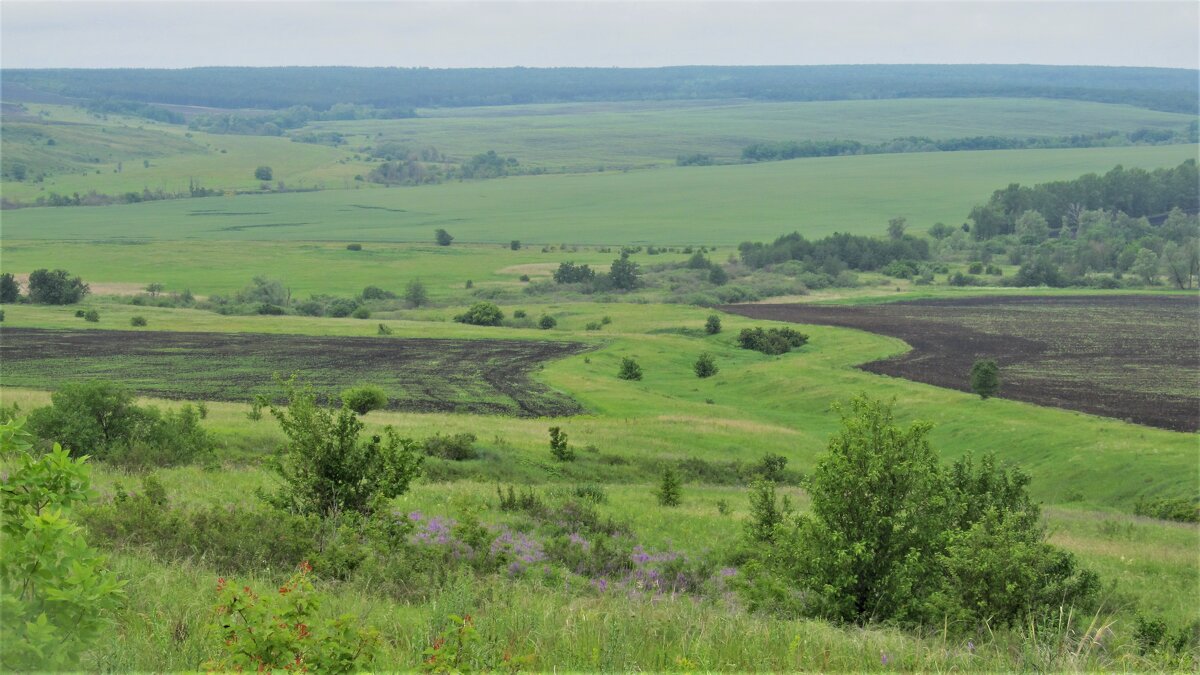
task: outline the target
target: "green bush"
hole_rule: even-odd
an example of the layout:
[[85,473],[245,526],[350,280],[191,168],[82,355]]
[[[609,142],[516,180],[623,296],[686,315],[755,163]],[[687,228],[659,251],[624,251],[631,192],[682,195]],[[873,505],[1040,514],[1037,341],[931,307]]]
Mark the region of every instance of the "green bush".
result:
[[371,313],[369,309],[363,306],[359,306],[351,313],[351,317],[357,319],[370,319]]
[[633,359],[629,357],[623,357],[618,374],[619,379],[634,381],[643,379],[643,372],[641,366]]
[[681,482],[678,476],[668,464],[663,469],[660,476],[659,486],[655,493],[656,499],[661,506],[672,507],[680,505],[682,497]]
[[124,583],[107,570],[105,559],[90,549],[80,530],[65,514],[74,506],[85,504],[92,495],[86,458],[73,458],[57,444],[51,452],[35,457],[29,453],[31,439],[18,421],[0,425],[0,454],[15,459],[0,487],[0,610],[0,669],[7,671],[56,671],[80,669],[80,655],[101,637],[110,622],[109,614],[122,603]]
[[0,304],[5,304],[14,303],[19,300],[20,286],[16,280],[14,275],[8,272],[0,274]]
[[575,453],[573,449],[569,447],[567,434],[559,427],[555,426],[549,428],[551,454],[555,460],[562,462],[570,462],[575,460]]
[[1200,506],[1194,500],[1185,498],[1168,499],[1166,498],[1150,500],[1140,497],[1135,505],[1135,513],[1141,516],[1181,522],[1200,522]]
[[994,360],[975,360],[970,373],[970,387],[982,399],[986,399],[997,394],[1000,388],[999,368]]
[[367,440],[360,440],[363,424],[356,413],[346,406],[334,411],[318,406],[316,394],[310,389],[287,383],[287,408],[270,408],[288,441],[273,466],[283,483],[275,494],[266,496],[269,502],[288,511],[304,514],[317,514],[325,517],[344,512],[370,513],[384,500],[403,494],[420,472],[422,458],[414,441],[398,437],[390,426]]
[[477,439],[475,435],[469,432],[449,435],[436,434],[425,439],[423,448],[426,455],[453,461],[461,461],[477,459],[479,454],[474,445]]
[[372,385],[359,385],[342,391],[340,397],[343,405],[359,415],[365,415],[372,411],[385,408],[389,400],[386,393],[382,388]]
[[523,309],[518,309],[513,312],[513,318],[518,319],[522,319],[527,317],[527,312]]
[[705,325],[705,332],[710,335],[714,335],[720,333],[722,328],[720,316],[714,314],[708,316]]
[[504,315],[500,308],[493,303],[485,301],[474,303],[465,313],[454,316],[456,322],[474,325],[485,326],[499,326],[504,319]]
[[143,327],[147,326],[147,321],[145,317],[139,315],[131,317],[130,321],[130,325],[134,327]]
[[346,246],[346,249],[350,251],[359,251],[363,250],[362,245],[357,243],[351,243]]
[[83,318],[88,322],[98,323],[100,319],[100,316],[97,310],[93,309],[90,309],[85,312]]
[[842,414],[842,429],[833,436],[808,485],[811,513],[775,525],[770,545],[753,547],[743,591],[752,606],[851,623],[879,622],[961,628],[1008,626],[1059,612],[1065,606],[1089,611],[1100,585],[1094,573],[1078,569],[1072,555],[1046,544],[1039,510],[1027,494],[1028,477],[1017,469],[998,467],[989,455],[977,467],[969,456],[945,470],[926,439],[932,425],[920,421],[903,428],[894,423],[891,407],[863,395],[836,409]]
[[540,319],[538,324],[540,328],[544,330],[548,330],[554,328],[557,324],[557,320],[553,317],[549,315],[543,315]]
[[30,274],[27,283],[27,292],[29,301],[36,304],[64,305],[78,303],[91,289],[77,276],[72,278],[67,270],[57,269],[53,271],[45,269],[39,269]]
[[807,343],[808,336],[789,328],[772,328],[768,329],[758,328],[748,328],[741,331],[738,338],[739,345],[744,349],[754,350],[769,355],[777,355],[786,353]]
[[374,300],[384,300],[397,298],[395,294],[375,286],[366,286],[360,294],[361,299],[365,301]]
[[710,377],[716,374],[719,370],[715,363],[715,358],[710,354],[706,352],[700,354],[693,367],[697,377],[702,379]]

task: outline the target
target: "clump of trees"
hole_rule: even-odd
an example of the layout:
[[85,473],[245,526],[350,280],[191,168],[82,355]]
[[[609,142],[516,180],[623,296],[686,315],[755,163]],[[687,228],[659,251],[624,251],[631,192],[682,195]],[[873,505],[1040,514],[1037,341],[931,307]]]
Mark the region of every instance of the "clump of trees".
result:
[[1065,606],[1087,611],[1094,605],[1100,582],[1095,574],[1078,566],[1073,555],[1047,544],[1039,509],[1026,492],[1030,477],[1014,467],[999,465],[991,454],[977,462],[969,456],[948,467],[942,466],[928,441],[930,423],[896,424],[891,406],[861,395],[836,408],[843,420],[806,486],[811,497],[811,512],[797,517],[773,505],[774,495],[764,491],[755,507],[757,536],[747,537],[744,594],[752,606],[848,623],[892,622],[904,625],[973,628],[979,625],[1006,626],[1048,615]]
[[552,276],[556,284],[581,284],[586,293],[611,290],[628,291],[638,288],[641,283],[641,273],[640,266],[629,258],[629,252],[622,252],[620,257],[613,261],[607,273],[598,273],[587,264],[578,265],[570,261],[561,263]]
[[760,327],[743,329],[739,334],[738,341],[740,348],[757,351],[770,355],[777,355],[786,353],[807,343],[809,336],[789,328],[774,328],[764,329]]
[[29,301],[36,304],[62,305],[78,303],[90,290],[88,286],[79,276],[72,277],[68,271],[62,269],[50,270],[44,268],[36,270],[29,275],[27,286]]
[[816,241],[809,241],[797,232],[777,238],[771,245],[758,242],[744,242],[738,246],[742,262],[753,270],[788,261],[800,261],[805,271],[811,273],[823,272],[834,276],[847,269],[865,271],[879,270],[895,260],[925,261],[931,257],[927,240],[904,234],[883,239],[849,234],[834,234]]

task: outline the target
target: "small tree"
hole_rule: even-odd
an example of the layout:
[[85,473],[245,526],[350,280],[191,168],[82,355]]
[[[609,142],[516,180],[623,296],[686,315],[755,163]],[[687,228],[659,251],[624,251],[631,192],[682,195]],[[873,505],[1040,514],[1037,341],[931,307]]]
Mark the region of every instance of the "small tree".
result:
[[549,427],[550,445],[552,455],[557,461],[566,462],[574,461],[575,457],[574,451],[569,447],[567,434],[558,427]]
[[37,304],[64,305],[78,303],[89,291],[88,285],[82,282],[81,278],[77,276],[72,278],[66,270],[58,269],[51,271],[44,269],[39,269],[30,274],[27,285],[30,302]]
[[614,288],[621,290],[632,290],[638,287],[640,278],[639,267],[636,263],[629,259],[629,254],[623,252],[620,258],[614,260],[610,268],[609,277],[611,283]]
[[374,410],[382,409],[388,405],[387,393],[381,388],[373,385],[360,385],[343,390],[340,395],[343,405],[359,415],[365,415]]
[[84,313],[84,317],[85,321],[94,323],[98,323],[100,319],[100,316],[98,311],[94,309],[89,309]]
[[474,303],[465,313],[454,316],[456,322],[482,326],[499,326],[504,319],[504,315],[500,308],[493,303],[485,301]]
[[714,335],[720,333],[722,329],[721,319],[717,314],[708,315],[705,325],[705,332],[710,335]]
[[1141,247],[1137,252],[1130,271],[1143,281],[1146,285],[1155,285],[1158,279],[1160,267],[1160,263],[1159,256],[1152,250]]
[[273,179],[273,171],[271,167],[267,166],[260,166],[255,169],[254,175],[257,180],[264,181],[269,181]]
[[889,237],[894,240],[898,240],[903,238],[907,227],[907,219],[901,215],[890,219],[887,228]]
[[715,363],[715,358],[710,354],[705,352],[700,354],[694,365],[694,370],[697,376],[702,379],[710,377],[716,374],[719,370]]
[[428,303],[428,294],[425,285],[418,279],[412,279],[407,285],[404,294],[404,298],[407,304],[414,308],[418,308]]
[[661,506],[670,507],[674,507],[680,505],[681,501],[681,482],[678,476],[669,465],[663,467],[660,479],[659,486],[655,494],[658,502]]
[[165,289],[165,286],[161,283],[150,283],[144,289],[151,297],[155,297]]
[[521,242],[518,240],[512,240],[510,243],[510,250],[517,251],[521,249]]
[[364,425],[355,412],[346,406],[334,411],[318,406],[315,391],[288,382],[287,388],[288,407],[282,408],[270,407],[288,441],[273,464],[283,483],[276,493],[264,496],[273,505],[296,513],[329,516],[346,511],[371,514],[384,500],[393,498],[407,491],[410,484],[419,474],[423,458],[419,444],[410,439],[400,438],[390,426],[367,440],[359,440]]
[[16,303],[19,299],[20,286],[12,273],[4,273],[0,275],[0,304]]
[[641,380],[643,376],[643,372],[641,366],[633,359],[629,357],[623,357],[618,375],[619,379],[628,380]]
[[539,325],[541,329],[548,330],[554,328],[557,324],[557,320],[553,316],[547,315],[543,315],[539,321]]
[[997,394],[1001,385],[998,366],[994,360],[986,359],[980,359],[973,364],[970,374],[970,388],[984,400]]
[[145,317],[139,315],[131,317],[130,322],[131,327],[143,327],[147,326],[147,321]]
[[455,237],[451,236],[445,229],[439,228],[435,230],[435,240],[438,246],[450,246]]

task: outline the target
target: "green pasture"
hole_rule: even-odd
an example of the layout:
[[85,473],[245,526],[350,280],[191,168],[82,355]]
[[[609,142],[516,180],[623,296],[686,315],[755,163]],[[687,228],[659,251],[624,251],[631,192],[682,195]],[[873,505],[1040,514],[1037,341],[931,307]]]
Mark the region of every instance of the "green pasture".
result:
[[1151,111],[1130,106],[1059,100],[998,98],[992,99],[914,99],[769,103],[742,100],[587,103],[527,105],[419,110],[417,119],[315,123],[314,128],[354,135],[351,145],[391,141],[415,149],[433,147],[457,160],[490,150],[517,158],[523,165],[569,171],[672,165],[678,156],[698,153],[711,155],[715,161],[740,161],[742,148],[756,142],[847,139],[868,143],[915,135],[939,139],[981,136],[1029,137],[1066,136],[1112,130],[1130,131],[1142,128],[1183,130],[1193,120],[1189,115]]
[[1174,165],[1197,154],[1196,145],[937,153],[819,158],[759,164],[523,177],[407,188],[348,190],[190,199],[94,208],[24,209],[4,213],[4,239],[87,240],[301,240],[383,242],[430,242],[435,228],[445,228],[464,243],[506,243],[514,238],[529,243],[606,244],[735,244],[748,239],[768,240],[794,229],[813,238],[839,231],[877,235],[894,215],[906,216],[914,230],[923,230],[935,222],[962,223],[971,208],[1011,182],[1034,183],[1105,171],[1116,165],[1149,168]]

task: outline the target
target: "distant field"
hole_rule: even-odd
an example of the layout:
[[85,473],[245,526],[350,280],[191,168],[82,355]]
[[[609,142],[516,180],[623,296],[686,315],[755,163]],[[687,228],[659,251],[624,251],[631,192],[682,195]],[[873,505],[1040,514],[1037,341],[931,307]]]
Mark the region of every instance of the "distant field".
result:
[[317,123],[314,127],[358,135],[354,143],[400,142],[416,149],[430,146],[461,159],[491,149],[501,154],[515,156],[524,164],[555,170],[570,170],[674,164],[676,156],[704,152],[719,161],[740,160],[742,148],[754,142],[841,138],[873,143],[911,135],[941,138],[997,135],[1010,137],[1063,136],[1111,130],[1128,131],[1144,128],[1183,130],[1193,119],[1190,115],[1152,111],[1131,106],[1061,100],[1059,99],[909,99],[770,103],[739,100],[675,102],[581,103],[419,110],[419,118],[382,121]]
[[505,243],[512,239],[535,243],[656,244],[735,244],[748,239],[766,240],[796,229],[811,238],[837,232],[882,234],[889,217],[906,215],[913,230],[924,230],[934,222],[961,223],[973,205],[984,202],[992,192],[1013,182],[1032,183],[1105,171],[1117,164],[1148,168],[1174,165],[1197,154],[1196,145],[1142,147],[905,154],[807,159],[751,165],[676,168],[622,173],[538,176],[404,188],[206,198],[95,208],[26,209],[4,213],[4,239],[86,240],[280,240],[430,242],[435,228],[446,228],[462,242]]
[[809,305],[729,306],[724,309],[750,317],[856,328],[901,338],[913,346],[912,352],[863,365],[866,370],[970,392],[967,375],[975,359],[992,358],[1000,365],[1003,387],[999,396],[1098,414],[1179,431],[1196,431],[1200,426],[1200,401],[1197,397],[1199,362],[1196,346],[1200,341],[1200,309],[1194,296],[1092,296],[1074,297],[994,297],[906,302],[858,307],[813,306]]
[[529,380],[527,373],[541,361],[567,356],[583,350],[579,343],[542,341],[357,338],[326,338],[282,335],[164,332],[69,331],[7,328],[0,348],[6,385],[54,389],[66,382],[93,379],[119,380],[141,394],[187,400],[224,400],[249,402],[255,394],[271,395],[279,391],[273,376],[296,374],[325,394],[365,381],[384,388],[390,398],[389,408],[404,411],[503,414],[536,417],[579,413],[582,409],[568,397]]

